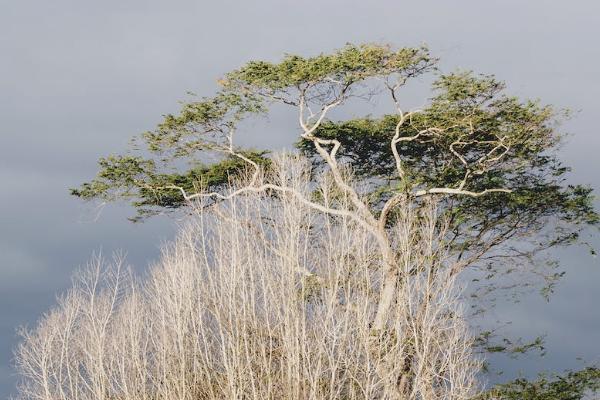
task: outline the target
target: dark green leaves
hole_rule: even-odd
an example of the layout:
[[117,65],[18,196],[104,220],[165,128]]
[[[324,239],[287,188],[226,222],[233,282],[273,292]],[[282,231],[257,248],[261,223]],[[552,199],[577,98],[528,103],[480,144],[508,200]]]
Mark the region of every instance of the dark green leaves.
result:
[[[435,92],[431,104],[400,127],[400,138],[414,137],[428,128],[435,127],[441,130],[423,134],[413,140],[401,141],[397,147],[407,177],[400,183],[390,143],[401,116],[387,115],[377,119],[367,118],[322,123],[315,135],[325,139],[335,139],[340,142],[339,159],[351,165],[359,176],[372,182],[374,205],[379,206],[400,188],[407,191],[430,188],[457,188],[464,182],[464,188],[476,192],[494,188],[509,188],[513,193],[497,193],[480,197],[458,196],[446,197],[441,203],[443,211],[448,216],[451,227],[448,239],[455,254],[467,265],[494,261],[512,263],[532,263],[532,256],[548,247],[570,244],[576,241],[581,230],[600,221],[599,216],[594,207],[591,187],[566,184],[566,174],[570,171],[557,157],[556,148],[561,138],[556,122],[561,116],[550,107],[504,95],[504,84],[491,77],[462,72],[441,76],[433,85]],[[302,140],[296,144],[302,152],[322,165],[310,141]]]
[[150,160],[145,160],[139,157],[125,156],[110,156],[105,158],[101,158],[98,163],[100,168],[97,178],[88,183],[84,183],[79,189],[71,189],[71,194],[86,200],[97,198],[108,201],[116,200],[117,198],[131,196],[138,186],[149,176],[154,174],[155,164]]
[[[233,156],[227,157],[219,162],[208,165],[196,165],[182,172],[173,171],[169,172],[163,172],[158,169],[155,162],[137,157],[116,156],[99,160],[100,170],[96,178],[76,189],[71,189],[71,194],[86,200],[96,199],[104,201],[127,200],[138,210],[138,215],[131,220],[138,221],[146,217],[178,209],[186,204],[179,187],[191,194],[204,190],[217,191],[224,189],[230,180],[246,170],[248,166],[246,162]],[[242,152],[242,154],[260,165],[265,165],[269,163],[266,152]]]
[[[589,367],[579,371],[569,372],[565,375],[541,376],[537,381],[531,381],[521,378],[509,383],[500,385],[477,398],[481,400],[580,400],[587,398],[595,398],[600,390],[600,369],[593,367]],[[585,397],[586,395],[595,397]]]

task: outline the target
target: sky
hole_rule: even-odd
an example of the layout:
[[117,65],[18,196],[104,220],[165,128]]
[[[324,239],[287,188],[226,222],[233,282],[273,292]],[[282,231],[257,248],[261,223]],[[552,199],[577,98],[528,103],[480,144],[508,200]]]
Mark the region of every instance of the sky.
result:
[[[99,157],[124,150],[131,136],[153,128],[164,113],[175,112],[188,91],[210,96],[222,74],[252,59],[276,60],[286,53],[312,55],[342,47],[346,43],[380,42],[400,47],[426,44],[441,61],[444,72],[460,68],[491,74],[507,82],[512,93],[575,110],[574,117],[563,127],[571,136],[561,150],[561,159],[573,167],[572,182],[588,183],[600,191],[600,138],[595,117],[600,114],[600,46],[600,3],[596,1],[492,0],[419,1],[289,0],[222,1],[86,0],[0,0],[0,399],[14,393],[15,378],[12,366],[12,350],[17,342],[17,327],[34,325],[37,318],[55,302],[55,296],[69,287],[72,272],[87,262],[94,252],[126,251],[129,262],[141,271],[159,255],[159,245],[173,237],[177,222],[163,216],[135,226],[125,219],[134,212],[123,205],[109,205],[98,215],[96,208],[69,196],[68,189],[94,177]],[[516,360],[499,357],[491,359],[504,372],[501,379],[581,366],[580,357],[589,363],[600,362],[600,308],[596,306],[600,271],[600,262],[580,247],[557,252],[567,273],[549,302],[534,294],[524,297],[520,303],[500,304],[488,318],[514,321],[507,329],[512,334],[529,338],[546,332],[547,354],[544,358],[529,356]],[[273,127],[251,137],[257,147],[290,148],[297,131],[275,114]],[[600,244],[596,233],[590,242]]]

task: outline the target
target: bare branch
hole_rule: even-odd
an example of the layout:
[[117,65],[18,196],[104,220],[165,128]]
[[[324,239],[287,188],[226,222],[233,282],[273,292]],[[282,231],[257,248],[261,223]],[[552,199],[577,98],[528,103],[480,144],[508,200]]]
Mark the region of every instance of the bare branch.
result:
[[307,163],[298,164],[275,158],[273,178],[288,180],[289,195],[273,197],[262,191],[229,198],[209,209],[199,207],[173,243],[163,246],[161,259],[151,267],[146,280],[129,284],[104,272],[107,267],[92,263],[91,270],[32,331],[22,331],[23,342],[15,355],[21,377],[20,398],[35,400],[168,399],[315,399],[338,398],[341,392],[351,399],[466,399],[477,393],[476,378],[480,363],[473,355],[473,339],[460,307],[460,292],[443,251],[437,245],[440,233],[433,208],[399,207],[398,222],[392,226],[400,281],[392,295],[390,314],[394,316],[380,333],[372,330],[373,311],[381,302],[378,292],[386,266],[373,234],[349,215],[356,213],[348,195],[340,197],[335,183],[328,174],[319,181],[325,209],[330,210],[332,197],[341,211],[340,218],[328,218],[324,211],[302,201],[312,190]]

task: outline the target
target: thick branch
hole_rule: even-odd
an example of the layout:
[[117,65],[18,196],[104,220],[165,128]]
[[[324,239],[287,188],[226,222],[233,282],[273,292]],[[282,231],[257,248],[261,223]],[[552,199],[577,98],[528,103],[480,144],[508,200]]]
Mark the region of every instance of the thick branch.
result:
[[339,216],[350,217],[368,230],[372,230],[372,227],[354,213],[350,211],[331,208],[309,200],[297,191],[290,188],[273,184],[263,184],[259,186],[246,186],[225,195],[218,192],[198,193],[188,195],[186,191],[181,187],[172,185],[163,187],[166,189],[172,189],[180,191],[185,200],[191,203],[195,200],[203,198],[217,198],[221,200],[228,200],[245,193],[258,193],[270,190],[291,194],[303,204],[318,211],[329,214]]

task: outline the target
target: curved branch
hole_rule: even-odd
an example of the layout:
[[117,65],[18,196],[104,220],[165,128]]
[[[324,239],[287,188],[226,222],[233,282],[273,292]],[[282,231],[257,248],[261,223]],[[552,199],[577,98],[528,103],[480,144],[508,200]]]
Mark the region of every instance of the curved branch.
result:
[[466,190],[449,188],[433,188],[425,190],[420,190],[413,193],[413,196],[417,197],[426,195],[431,194],[447,194],[464,195],[474,197],[480,197],[490,193],[495,193],[499,192],[506,193],[510,193],[514,192],[511,189],[501,188],[486,189],[479,192],[475,192]]
[[165,186],[164,189],[172,189],[180,191],[185,200],[191,203],[196,199],[205,198],[217,198],[221,200],[229,200],[239,195],[246,193],[259,193],[268,190],[273,190],[293,195],[299,201],[303,204],[318,211],[329,214],[339,216],[348,217],[354,220],[368,230],[372,232],[373,228],[362,219],[352,212],[347,210],[343,210],[327,207],[309,200],[297,191],[290,188],[273,184],[263,184],[259,186],[246,186],[225,195],[218,192],[200,193],[189,195],[182,187],[173,185]]

